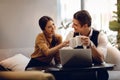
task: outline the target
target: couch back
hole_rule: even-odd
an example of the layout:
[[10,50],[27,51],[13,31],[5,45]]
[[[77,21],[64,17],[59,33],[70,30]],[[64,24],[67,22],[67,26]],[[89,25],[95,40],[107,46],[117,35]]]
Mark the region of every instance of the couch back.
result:
[[11,49],[0,49],[0,61],[13,56],[17,54],[21,54],[25,55],[25,56],[30,58],[30,57],[34,50],[34,48],[15,48]]
[[[29,58],[30,58],[30,57],[34,50],[34,48],[14,48],[12,49],[0,49],[0,61],[13,56],[16,54],[22,54]],[[117,48],[113,47],[110,45],[108,45],[107,48],[107,55],[105,61],[109,63],[112,63],[116,65],[114,69],[115,70],[120,70],[120,52]]]

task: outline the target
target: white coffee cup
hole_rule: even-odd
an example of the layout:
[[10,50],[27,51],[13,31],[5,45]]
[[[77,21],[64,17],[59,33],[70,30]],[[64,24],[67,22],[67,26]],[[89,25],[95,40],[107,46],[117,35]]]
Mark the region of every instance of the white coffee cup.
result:
[[76,41],[76,44],[77,46],[81,46],[82,44],[81,40],[81,36],[77,36],[75,37]]
[[73,48],[76,47],[76,38],[71,38],[69,44],[69,46]]

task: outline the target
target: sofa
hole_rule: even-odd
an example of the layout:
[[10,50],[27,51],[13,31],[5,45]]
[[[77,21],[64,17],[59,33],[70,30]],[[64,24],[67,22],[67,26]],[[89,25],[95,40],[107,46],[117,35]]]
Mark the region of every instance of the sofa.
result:
[[[29,61],[30,59],[30,57],[31,53],[35,50],[32,48],[14,48],[10,49],[0,49],[0,65],[1,65],[7,69],[11,71],[4,71],[0,72],[0,78],[4,77],[4,78],[7,77],[11,79],[12,80],[14,80],[13,78],[16,78],[17,73],[18,74],[20,74],[20,76],[17,76],[18,80],[20,80],[18,79],[24,80],[26,78],[29,78],[26,80],[29,80],[31,77],[36,78],[35,76],[41,75],[41,72],[43,76],[44,75],[48,75],[44,77],[47,78],[45,77],[49,78],[48,77],[51,79],[47,79],[48,80],[54,80],[54,76],[51,74],[42,72],[43,71],[32,71],[32,72],[30,71],[26,72],[28,71],[24,71],[25,67]],[[120,51],[116,48],[112,46],[109,44],[108,43],[107,50],[107,55],[105,61],[109,63],[112,63],[116,65],[113,69],[108,71],[109,75],[109,80],[120,80],[120,76],[119,78],[120,74]],[[41,78],[39,79],[32,79],[35,80],[46,80],[46,79],[41,79],[42,76],[37,78]],[[22,77],[23,75],[24,79],[21,79],[22,78],[21,75]],[[10,80],[8,79],[6,79],[6,80]],[[1,75],[2,73],[2,77]],[[1,79],[3,80],[5,80],[3,79]],[[9,75],[10,74],[12,75]],[[12,76],[12,79],[11,78]]]
[[0,80],[55,80],[54,76],[52,74],[48,73],[44,73],[44,71],[27,71],[23,70],[25,69],[25,67],[29,61],[30,59],[30,55],[33,51],[33,48],[18,48],[20,49],[16,48],[11,48],[13,49],[0,49]]
[[55,79],[52,74],[46,73],[44,73],[40,71],[13,71],[15,72],[7,71],[4,71],[0,72],[0,80],[55,80]]
[[114,68],[112,69],[114,70],[110,70],[108,71],[109,73],[109,80],[120,80],[120,51],[115,47],[114,47],[110,44],[108,44],[107,47],[107,55],[105,61],[109,63],[115,64]]

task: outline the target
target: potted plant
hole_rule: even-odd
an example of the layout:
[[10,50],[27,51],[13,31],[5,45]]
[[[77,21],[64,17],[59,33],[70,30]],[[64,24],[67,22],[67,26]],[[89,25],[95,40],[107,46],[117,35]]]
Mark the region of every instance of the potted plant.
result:
[[66,37],[69,32],[70,30],[71,32],[72,27],[71,26],[72,20],[71,19],[69,20],[65,19],[61,21],[61,25],[62,26],[58,27],[59,34],[60,32],[63,37],[63,39],[64,41]]
[[64,19],[66,20],[61,21],[61,26],[57,29],[65,29],[69,28],[69,27],[72,22],[71,20],[68,20]]
[[116,14],[116,16],[112,16],[117,19],[109,22],[109,26],[110,30],[115,31],[117,31],[118,32],[117,37],[117,42],[119,51],[120,49],[120,0],[117,0],[117,5],[116,3],[117,9],[117,11],[113,11],[114,14]]

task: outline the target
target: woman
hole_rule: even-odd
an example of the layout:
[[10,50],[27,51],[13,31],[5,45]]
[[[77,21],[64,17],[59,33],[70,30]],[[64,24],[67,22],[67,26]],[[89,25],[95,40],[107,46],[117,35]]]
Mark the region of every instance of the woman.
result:
[[26,69],[32,67],[38,67],[38,66],[40,67],[51,66],[53,65],[52,60],[54,59],[56,65],[60,64],[61,63],[59,53],[59,49],[60,49],[65,46],[70,42],[66,41],[62,43],[62,39],[61,35],[55,33],[55,28],[56,28],[52,18],[48,16],[44,16],[42,17],[41,17],[39,21],[39,25],[41,29],[43,32],[38,34],[38,36],[36,38],[35,45],[35,49],[32,55],[31,54],[31,59],[26,68]]

